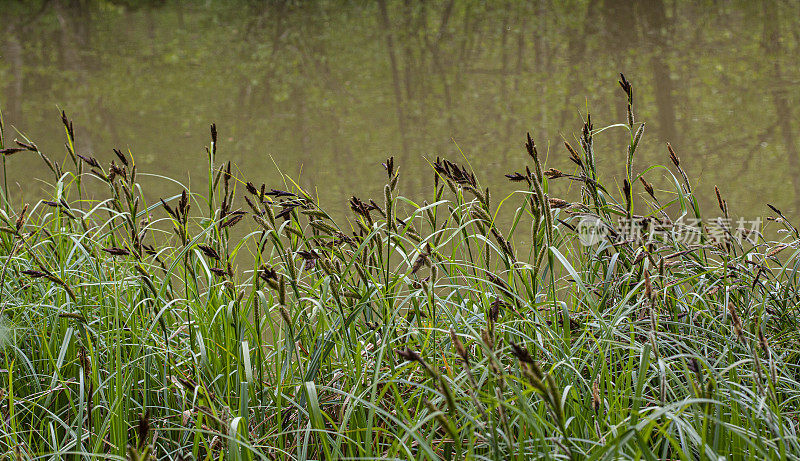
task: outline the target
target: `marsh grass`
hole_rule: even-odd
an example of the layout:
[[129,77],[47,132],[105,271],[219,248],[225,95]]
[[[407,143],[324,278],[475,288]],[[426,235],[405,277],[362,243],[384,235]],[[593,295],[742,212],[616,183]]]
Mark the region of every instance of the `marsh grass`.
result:
[[[798,439],[798,230],[773,206],[773,225],[782,231],[782,241],[767,241],[758,233],[740,241],[731,227],[718,236],[705,229],[696,244],[654,230],[683,216],[702,218],[696,194],[673,146],[665,147],[666,164],[637,169],[634,159],[645,126],[634,119],[633,85],[623,77],[620,82],[628,103],[627,122],[598,130],[587,115],[577,147],[565,146],[575,171],[546,170],[531,135],[525,140],[518,171],[506,175],[521,188],[506,197],[493,196],[468,167],[443,159],[432,160],[430,200],[417,204],[397,187],[401,166],[387,158],[385,195],[377,201],[351,197],[352,219],[336,223],[312,195],[289,179],[279,190],[239,176],[222,157],[214,124],[207,152],[208,184],[201,193],[176,184],[174,195],[148,203],[133,155],[116,150],[110,163],[81,152],[71,120],[63,113],[68,165],[59,165],[27,138],[0,139],[3,163],[45,161],[53,175],[52,195],[29,205],[13,203],[4,187],[0,229],[1,297],[3,354],[0,375],[0,444],[11,459],[504,459],[800,459]],[[581,220],[590,219],[616,237],[621,217],[641,220],[641,238],[582,245],[576,235]],[[625,158],[621,192],[596,174],[595,155]],[[625,153],[594,152],[594,139],[608,129],[629,131],[631,143]],[[576,202],[552,196],[558,181],[574,182],[582,193]],[[84,193],[88,183],[107,192],[103,199],[88,199]],[[723,190],[716,189],[721,216],[729,216]],[[648,182],[664,177],[672,189],[657,190]]]

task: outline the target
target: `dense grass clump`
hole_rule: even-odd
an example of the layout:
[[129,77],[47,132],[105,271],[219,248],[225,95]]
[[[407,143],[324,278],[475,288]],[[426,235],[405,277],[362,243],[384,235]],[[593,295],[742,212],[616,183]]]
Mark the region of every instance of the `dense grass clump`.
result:
[[[719,221],[696,227],[695,239],[685,239],[686,220],[702,218],[695,193],[675,151],[668,146],[670,165],[635,170],[634,157],[645,126],[634,119],[633,90],[624,76],[620,82],[628,101],[628,121],[608,128],[631,133],[620,191],[598,176],[594,156],[596,130],[587,116],[576,147],[565,144],[575,171],[546,170],[529,135],[519,171],[507,175],[521,190],[497,200],[468,167],[443,159],[435,160],[429,201],[415,204],[398,189],[399,168],[391,157],[384,163],[388,180],[380,203],[351,197],[352,220],[336,223],[302,187],[290,181],[279,190],[240,178],[218,157],[216,129],[212,124],[207,189],[191,191],[177,185],[175,195],[149,203],[131,154],[116,150],[110,166],[76,150],[72,122],[65,116],[69,169],[52,160],[28,139],[0,140],[3,162],[43,160],[54,174],[53,195],[28,206],[11,202],[4,189],[0,222],[1,299],[3,352],[0,373],[0,451],[20,459],[533,459],[731,459],[800,458],[798,436],[798,230],[773,207],[780,242],[767,241],[759,231],[738,230],[718,189]],[[581,192],[575,202],[551,196],[552,184],[570,180]],[[657,191],[644,174],[673,186]],[[586,230],[601,231],[587,241]]]

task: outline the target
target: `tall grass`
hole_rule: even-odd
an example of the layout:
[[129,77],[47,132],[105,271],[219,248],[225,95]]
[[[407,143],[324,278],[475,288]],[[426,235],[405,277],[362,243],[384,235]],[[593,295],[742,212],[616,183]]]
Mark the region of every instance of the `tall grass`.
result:
[[[29,206],[12,202],[3,187],[0,239],[3,356],[0,372],[0,449],[13,459],[533,459],[798,459],[798,250],[799,231],[773,206],[781,241],[772,242],[755,232],[742,239],[728,219],[728,204],[717,189],[721,229],[703,228],[694,243],[662,229],[680,225],[679,217],[702,218],[698,199],[673,147],[664,150],[668,164],[636,169],[635,154],[645,126],[634,119],[632,85],[623,77],[620,83],[629,104],[625,123],[596,129],[587,115],[577,146],[564,146],[576,167],[570,172],[546,169],[529,135],[518,171],[508,175],[521,189],[507,197],[494,197],[469,168],[440,158],[433,161],[430,200],[417,204],[398,190],[399,166],[387,158],[384,197],[376,201],[351,197],[352,220],[336,223],[298,183],[276,189],[239,178],[219,152],[214,124],[207,153],[209,185],[201,192],[176,185],[174,195],[149,203],[133,155],[116,150],[110,165],[80,151],[70,119],[63,114],[70,168],[60,165],[20,134],[14,143],[0,139],[3,162],[45,161],[54,175],[51,195]],[[595,158],[594,139],[608,128],[630,132],[621,192],[597,174]],[[581,199],[571,202],[552,196],[552,184],[567,180],[579,185]],[[589,224],[604,231],[598,241],[583,245],[577,234]],[[645,177],[665,179],[670,188],[656,190]],[[626,233],[620,222],[637,222]]]

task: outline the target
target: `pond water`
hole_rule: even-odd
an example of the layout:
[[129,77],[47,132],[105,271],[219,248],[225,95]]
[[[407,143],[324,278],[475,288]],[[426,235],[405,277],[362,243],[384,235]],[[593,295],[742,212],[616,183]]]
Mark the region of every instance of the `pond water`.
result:
[[[589,111],[596,128],[625,121],[624,95],[616,81],[621,70],[634,85],[636,118],[648,124],[635,166],[637,172],[654,163],[669,164],[665,141],[675,146],[707,209],[715,203],[713,188],[718,184],[735,216],[764,215],[767,201],[795,215],[800,211],[800,111],[800,2],[775,0],[760,2],[651,0],[632,2],[586,0],[514,2],[442,1],[201,2],[60,0],[40,2],[0,2],[0,18],[5,27],[0,40],[0,105],[5,116],[7,140],[26,134],[59,162],[65,161],[64,132],[58,111],[63,109],[74,121],[79,153],[91,153],[105,163],[113,158],[112,147],[132,151],[140,171],[169,176],[204,190],[209,124],[216,121],[220,135],[219,158],[232,161],[243,177],[281,189],[280,170],[317,192],[325,205],[344,211],[350,194],[380,199],[384,175],[380,163],[392,154],[401,168],[401,189],[414,198],[431,189],[432,171],[427,161],[438,156],[472,164],[480,180],[502,192],[513,190],[502,175],[525,167],[524,135],[529,130],[553,167],[570,168],[563,140],[573,143]],[[9,189],[17,200],[35,201],[52,176],[41,162],[27,153],[8,158]],[[614,128],[597,137],[596,154],[604,178],[621,182],[624,169],[626,131]],[[178,184],[151,178],[150,192],[155,198],[180,192]],[[647,178],[664,185],[664,170],[652,170]],[[555,184],[554,195],[569,195],[566,184]]]

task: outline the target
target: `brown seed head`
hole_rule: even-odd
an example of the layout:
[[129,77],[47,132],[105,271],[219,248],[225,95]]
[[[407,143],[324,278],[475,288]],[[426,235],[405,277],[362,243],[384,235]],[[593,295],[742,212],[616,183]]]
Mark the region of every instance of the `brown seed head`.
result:
[[450,331],[450,335],[451,341],[458,354],[464,362],[465,364],[469,365],[469,356],[467,351],[464,345],[459,338],[454,330],[451,327]]
[[656,200],[656,198],[654,194],[654,190],[653,186],[649,183],[643,177],[639,177],[641,183],[642,183],[647,193],[655,200]]
[[722,199],[721,194],[719,189],[715,184],[715,191],[716,197],[718,201],[718,205],[720,209],[723,213],[727,213],[725,201]]
[[570,154],[570,160],[572,161],[579,166],[583,166],[583,163],[580,156],[579,155],[575,150],[569,143],[565,141],[564,143],[566,147]]
[[118,149],[113,149],[113,151],[118,158],[124,166],[128,166],[130,164],[129,163],[125,155]]
[[552,179],[560,178],[564,176],[565,176],[561,171],[554,168],[550,168],[544,172],[544,174],[547,178]]
[[219,259],[219,255],[216,250],[209,246],[201,244],[199,244],[198,247],[206,256],[212,259],[218,260]]
[[598,413],[601,404],[599,384],[598,381],[594,381],[592,387],[592,407],[596,414]]
[[620,74],[620,78],[619,83],[622,88],[626,94],[630,103],[632,103],[633,94],[632,91],[632,86],[631,84],[621,72]]
[[280,306],[280,314],[286,324],[291,326],[292,324],[292,320],[290,314],[286,308],[285,306]]
[[669,152],[670,158],[673,163],[676,167],[680,167],[680,160],[675,153],[670,143],[667,143],[667,147]]
[[21,147],[34,152],[38,152],[38,148],[35,144],[31,143],[28,143],[14,139],[14,142]]
[[742,326],[742,324],[735,307],[733,303],[729,303],[727,307],[734,329],[738,339],[743,342],[745,341]]
[[415,351],[411,350],[411,349],[407,347],[404,349],[396,349],[395,351],[398,356],[403,359],[410,362],[415,362],[424,363],[424,362],[420,354]]
[[28,209],[29,204],[25,204],[18,217],[15,223],[16,230],[19,231],[23,225],[25,221],[25,216]]
[[130,254],[130,253],[127,249],[116,247],[111,247],[109,248],[104,248],[103,251],[109,253],[110,255],[117,256],[125,256]]
[[527,349],[522,345],[512,342],[510,343],[511,349],[511,353],[521,362],[529,364],[533,364],[534,360]]
[[18,147],[13,147],[9,148],[6,148],[0,149],[0,155],[9,156],[14,154],[20,152],[27,150],[26,148]]
[[761,347],[764,351],[765,353],[769,353],[769,345],[768,341],[763,332],[763,330],[760,326],[758,329],[758,333],[759,343]]
[[150,429],[149,410],[145,410],[140,417],[137,428],[138,438],[138,444],[139,450],[145,446]]

